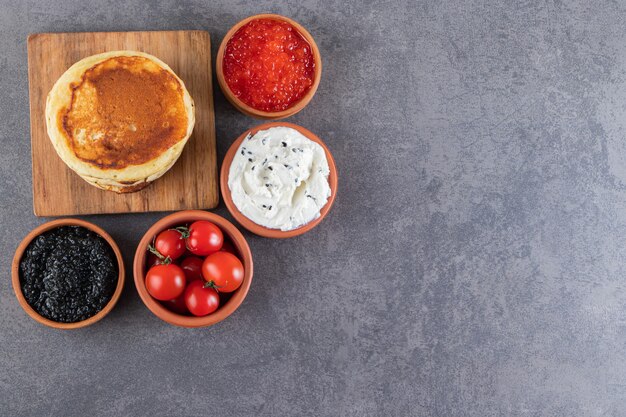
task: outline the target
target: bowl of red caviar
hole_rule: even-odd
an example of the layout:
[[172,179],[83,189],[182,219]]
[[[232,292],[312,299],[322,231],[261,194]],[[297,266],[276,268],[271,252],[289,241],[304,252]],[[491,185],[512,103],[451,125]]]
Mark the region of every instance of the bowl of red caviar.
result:
[[319,50],[313,38],[306,29],[292,19],[276,14],[259,14],[243,19],[229,30],[222,41],[218,51],[216,65],[218,83],[225,96],[233,106],[243,113],[260,119],[273,120],[284,118],[299,112],[310,102],[316,91],[320,81],[322,66]]

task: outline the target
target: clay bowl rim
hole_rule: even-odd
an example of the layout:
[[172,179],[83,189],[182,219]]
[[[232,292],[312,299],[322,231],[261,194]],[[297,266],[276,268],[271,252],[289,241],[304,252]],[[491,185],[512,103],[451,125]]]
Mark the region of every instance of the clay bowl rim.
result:
[[[123,290],[125,279],[125,271],[123,259],[119,248],[113,238],[102,228],[90,222],[75,218],[63,218],[50,221],[39,225],[26,235],[17,248],[12,263],[12,283],[13,289],[20,305],[31,318],[44,325],[57,329],[68,330],[86,327],[99,321],[107,315],[114,308],[120,297]],[[25,251],[29,244],[38,236],[48,231],[63,226],[82,226],[96,233],[107,241],[114,253],[118,264],[118,279],[116,287],[112,297],[102,310],[90,318],[78,322],[70,323],[63,323],[54,321],[44,317],[37,312],[29,305],[24,296],[21,289],[19,273],[19,265]]]
[[[229,30],[223,38],[218,50],[216,61],[216,71],[218,83],[224,95],[231,104],[241,112],[249,116],[266,120],[277,120],[291,116],[303,110],[311,101],[317,90],[321,79],[322,71],[322,61],[318,46],[312,36],[302,25],[290,18],[276,14],[257,14],[246,18],[238,22]],[[235,33],[244,25],[253,20],[264,18],[284,21],[295,27],[302,36],[306,39],[310,46],[315,64],[315,72],[313,84],[308,92],[293,106],[285,110],[277,112],[267,112],[256,109],[246,104],[233,94],[226,82],[223,72],[223,61],[225,49],[227,44]]]
[[[304,127],[291,123],[282,121],[265,123],[251,128],[242,133],[232,144],[226,154],[223,161],[220,174],[220,186],[224,203],[231,214],[244,228],[253,233],[263,237],[274,238],[289,238],[301,235],[309,231],[318,225],[326,216],[330,210],[336,198],[338,185],[338,175],[336,165],[333,157],[330,151],[324,142],[316,135]],[[287,231],[282,231],[279,229],[271,229],[257,224],[241,213],[234,203],[228,185],[229,170],[235,155],[244,138],[249,134],[254,134],[259,131],[268,129],[277,126],[289,127],[297,130],[311,140],[321,145],[325,152],[327,159],[330,173],[328,179],[331,190],[331,195],[326,204],[320,211],[320,216],[316,219],[298,228]]]
[[[158,318],[170,324],[182,327],[191,328],[205,327],[213,325],[225,319],[237,310],[247,296],[253,277],[253,263],[251,250],[243,234],[227,219],[214,213],[200,210],[184,210],[167,215],[156,222],[146,231],[138,244],[133,263],[134,282],[138,293],[145,306]],[[214,313],[201,317],[183,315],[170,311],[148,293],[145,284],[145,263],[148,255],[147,246],[158,233],[172,226],[193,222],[197,220],[207,220],[217,224],[220,228],[231,240],[238,251],[244,266],[244,277],[241,287],[234,292],[229,300]]]

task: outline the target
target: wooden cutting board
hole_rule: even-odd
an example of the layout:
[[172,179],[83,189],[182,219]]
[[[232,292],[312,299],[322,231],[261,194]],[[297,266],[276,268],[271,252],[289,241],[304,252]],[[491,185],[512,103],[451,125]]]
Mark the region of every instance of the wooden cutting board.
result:
[[[212,86],[210,37],[207,31],[155,31],[149,32],[50,33],[34,34],[28,37],[28,58],[30,102],[33,191],[34,213],[38,216],[52,216],[107,213],[117,213],[215,208],[219,200]],[[163,176],[138,193],[122,194],[101,190],[88,184],[66,166],[55,152],[46,132],[45,111],[46,96],[56,81],[73,63],[87,56],[112,50],[138,50],[154,55],[169,65],[184,82],[196,104],[196,121],[194,131],[181,156],[174,166]]]

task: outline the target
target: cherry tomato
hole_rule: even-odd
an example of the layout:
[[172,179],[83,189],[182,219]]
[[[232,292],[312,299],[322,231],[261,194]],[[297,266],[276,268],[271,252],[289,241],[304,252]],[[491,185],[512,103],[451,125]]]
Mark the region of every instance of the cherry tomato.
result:
[[185,288],[186,279],[184,272],[179,266],[172,264],[162,264],[150,268],[146,276],[146,287],[151,296],[158,300],[165,301],[174,299],[181,295]]
[[185,304],[190,313],[196,316],[205,316],[215,311],[219,306],[219,296],[215,289],[208,287],[204,288],[204,282],[200,280],[196,280],[191,282],[187,287],[184,294]]
[[188,283],[194,280],[202,280],[202,271],[203,259],[195,256],[190,256],[185,258],[181,261],[180,265],[184,272]]
[[170,310],[179,314],[187,314],[188,310],[185,303],[184,292],[180,296],[172,300],[162,302],[165,307]]
[[184,254],[186,250],[184,237],[180,231],[169,229],[158,234],[155,240],[155,248],[159,253],[165,257],[169,257],[171,260],[175,260]]
[[187,247],[194,255],[206,256],[217,251],[222,247],[223,241],[223,234],[220,228],[216,225],[208,221],[200,220],[202,221],[193,222],[189,228],[189,235],[187,238]]
[[149,252],[148,257],[146,263],[148,269],[149,269],[154,266],[159,265],[163,263],[164,262],[155,255],[156,254],[150,253]]
[[244,270],[242,263],[235,255],[223,251],[219,251],[208,256],[204,261],[202,268],[202,272],[204,279],[221,292],[233,292],[240,286],[243,280]]
[[221,249],[223,251],[228,252],[236,256],[238,256],[238,252],[231,240],[224,237],[224,242]]

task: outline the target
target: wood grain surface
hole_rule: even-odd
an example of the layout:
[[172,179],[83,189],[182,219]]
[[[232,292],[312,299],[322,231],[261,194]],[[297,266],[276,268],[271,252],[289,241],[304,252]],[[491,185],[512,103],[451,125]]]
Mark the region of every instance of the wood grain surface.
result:
[[[210,36],[207,31],[156,31],[148,32],[41,33],[28,36],[28,57],[30,98],[33,201],[35,215],[44,216],[155,211],[171,211],[185,209],[204,209],[217,207],[219,197],[216,158],[214,115],[212,89]],[[181,156],[174,166],[163,176],[144,189],[136,193],[122,194],[102,190],[90,185],[69,169],[57,155],[47,135],[44,111],[47,95],[55,82],[72,64],[87,56],[112,50],[136,50],[155,55],[169,65],[184,82],[196,104],[196,122],[194,131]]]

